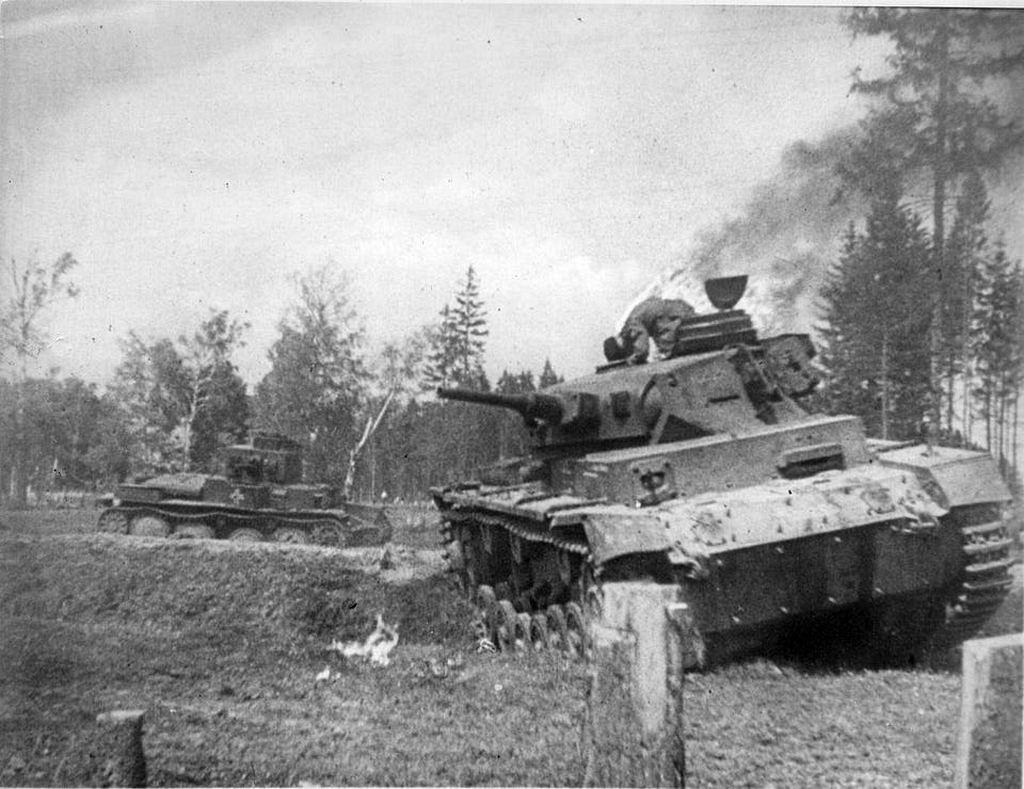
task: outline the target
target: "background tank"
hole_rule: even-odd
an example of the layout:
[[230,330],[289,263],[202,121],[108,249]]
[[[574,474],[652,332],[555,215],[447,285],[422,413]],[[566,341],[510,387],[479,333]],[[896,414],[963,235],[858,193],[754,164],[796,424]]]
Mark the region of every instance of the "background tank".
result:
[[818,383],[810,362],[815,350],[806,335],[793,334],[760,340],[744,311],[735,309],[746,279],[710,280],[705,289],[720,312],[688,319],[668,360],[638,365],[617,362],[600,366],[595,374],[522,396],[441,389],[440,397],[514,409],[523,415],[531,434],[532,457],[481,472],[480,478],[433,490],[451,568],[484,611],[491,635],[501,644],[522,640],[579,648],[583,643],[583,610],[599,601],[601,581],[641,578],[680,586],[708,662],[721,662],[745,653],[806,643],[838,645],[837,634],[863,658],[900,663],[913,661],[924,647],[955,643],[973,634],[1002,601],[1010,585],[1010,495],[987,453],[869,441],[855,416],[812,416],[796,403]]
[[156,476],[133,484],[119,485],[113,505],[100,514],[98,530],[139,535],[314,543],[339,546],[382,544],[390,539],[391,529],[383,508],[349,502],[338,489],[325,484],[303,484],[301,446],[281,435],[255,434],[251,444],[231,446],[224,450],[223,474],[174,473]]

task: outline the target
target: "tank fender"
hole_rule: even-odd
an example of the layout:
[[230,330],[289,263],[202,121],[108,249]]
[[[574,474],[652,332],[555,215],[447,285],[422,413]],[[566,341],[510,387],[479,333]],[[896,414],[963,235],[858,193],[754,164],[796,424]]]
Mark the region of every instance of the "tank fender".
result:
[[997,502],[1009,502],[1012,498],[1009,490],[1003,481],[993,458],[987,453],[944,447],[933,447],[930,451],[926,445],[915,445],[878,453],[878,462],[884,466],[909,470],[914,472],[931,495],[944,506],[949,508]]
[[658,515],[620,505],[610,505],[605,507],[589,508],[580,514],[592,559],[598,567],[612,559],[629,554],[667,552],[672,546],[665,526]]
[[768,544],[879,523],[899,522],[902,533],[928,535],[948,510],[932,497],[914,474],[899,469],[870,467],[844,472],[830,472],[805,482],[781,480],[737,490],[673,500],[639,510],[621,505],[590,507],[562,513],[553,519],[555,527],[566,525],[567,518],[583,525],[593,560],[598,566],[626,554],[665,552],[674,565],[699,565],[715,552]]

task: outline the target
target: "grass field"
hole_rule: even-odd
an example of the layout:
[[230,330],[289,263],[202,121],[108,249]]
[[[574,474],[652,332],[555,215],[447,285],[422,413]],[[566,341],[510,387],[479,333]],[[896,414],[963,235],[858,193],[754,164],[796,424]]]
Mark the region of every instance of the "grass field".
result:
[[[466,625],[472,613],[442,575],[432,527],[412,517],[396,517],[395,569],[380,571],[376,551],[125,538],[89,533],[94,510],[0,514],[0,785],[74,785],[78,734],[102,710],[139,707],[147,710],[144,738],[150,785],[440,785],[576,785],[584,776],[578,736],[585,706],[586,668],[559,655],[479,655]],[[820,670],[756,661],[686,678],[688,785],[700,787],[771,786],[938,786],[951,782],[960,686],[956,668],[939,671],[875,672]],[[325,650],[331,640],[361,639],[370,632],[378,613],[399,626],[400,642],[388,667],[374,667]],[[987,632],[1021,630],[1020,566],[1016,590]],[[442,677],[430,670],[447,659],[456,665]],[[332,678],[317,683],[315,676],[329,666]]]

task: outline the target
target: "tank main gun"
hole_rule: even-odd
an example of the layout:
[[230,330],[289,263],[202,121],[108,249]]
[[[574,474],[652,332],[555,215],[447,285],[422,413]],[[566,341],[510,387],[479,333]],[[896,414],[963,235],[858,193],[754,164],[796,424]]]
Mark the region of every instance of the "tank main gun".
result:
[[564,392],[554,393],[534,392],[518,394],[508,394],[442,387],[436,391],[440,398],[464,402],[503,407],[517,412],[529,423],[543,422],[551,426],[583,428],[594,424],[599,420],[599,398],[593,394],[584,392]]

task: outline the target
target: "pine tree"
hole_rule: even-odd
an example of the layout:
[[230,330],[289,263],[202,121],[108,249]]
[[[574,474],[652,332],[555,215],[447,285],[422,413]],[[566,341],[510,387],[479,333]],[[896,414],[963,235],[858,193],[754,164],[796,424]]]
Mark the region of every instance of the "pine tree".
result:
[[456,305],[452,312],[452,319],[454,328],[455,362],[455,378],[459,385],[483,389],[487,388],[483,364],[485,342],[488,332],[483,303],[479,293],[479,285],[474,268],[471,264],[467,270],[465,279],[455,298]]
[[[853,91],[882,101],[865,121],[865,151],[881,143],[889,148],[893,164],[906,181],[920,173],[930,180],[932,233],[930,304],[929,339],[932,420],[938,425],[941,413],[942,328],[945,308],[941,297],[950,291],[942,285],[948,274],[946,219],[948,196],[966,174],[996,169],[1007,156],[1019,149],[1024,138],[1015,121],[1005,119],[999,106],[985,92],[996,81],[1005,81],[1024,65],[1024,47],[1021,43],[1024,17],[1012,11],[937,9],[858,8],[849,13],[845,22],[854,36],[885,36],[893,42],[896,51],[887,60],[891,73],[875,79],[863,79],[859,70],[854,73]],[[879,171],[857,172],[851,182],[863,188]]]
[[899,203],[894,189],[884,198],[876,201],[862,234],[851,227],[845,236],[842,254],[823,291],[823,364],[829,369],[829,382],[823,397],[831,408],[856,414],[863,418],[869,433],[886,438],[911,438],[920,427],[928,387],[927,312],[920,309],[920,289],[927,274],[927,240],[918,218]]
[[445,304],[440,313],[440,319],[437,325],[427,330],[427,338],[428,348],[424,370],[425,388],[449,387],[456,383],[458,336],[454,315],[449,305]]
[[962,194],[957,198],[955,218],[948,239],[946,253],[946,275],[943,279],[941,299],[942,314],[940,371],[945,382],[945,400],[946,408],[945,429],[950,436],[956,432],[954,412],[956,403],[960,399],[961,411],[959,420],[964,442],[969,442],[971,434],[970,403],[972,368],[969,347],[976,295],[975,291],[978,278],[988,245],[985,224],[988,218],[989,204],[984,183],[979,174],[971,173],[964,181]]
[[972,346],[976,374],[974,396],[979,418],[985,423],[985,445],[1003,462],[1011,454],[1010,447],[1014,439],[1015,425],[1008,430],[1007,425],[1020,397],[1024,367],[1024,351],[1021,326],[1024,321],[1024,278],[1020,261],[1011,262],[1001,241],[996,243],[993,254],[986,259],[979,276],[974,338]]
[[425,382],[428,388],[454,386],[483,390],[490,389],[483,366],[485,343],[488,332],[483,302],[479,294],[479,284],[472,264],[467,270],[466,276],[455,296],[455,306],[445,305],[440,314],[440,320],[430,333],[424,375]]
[[549,359],[546,360],[538,382],[539,388],[543,389],[553,385],[564,381],[563,377],[557,375]]

